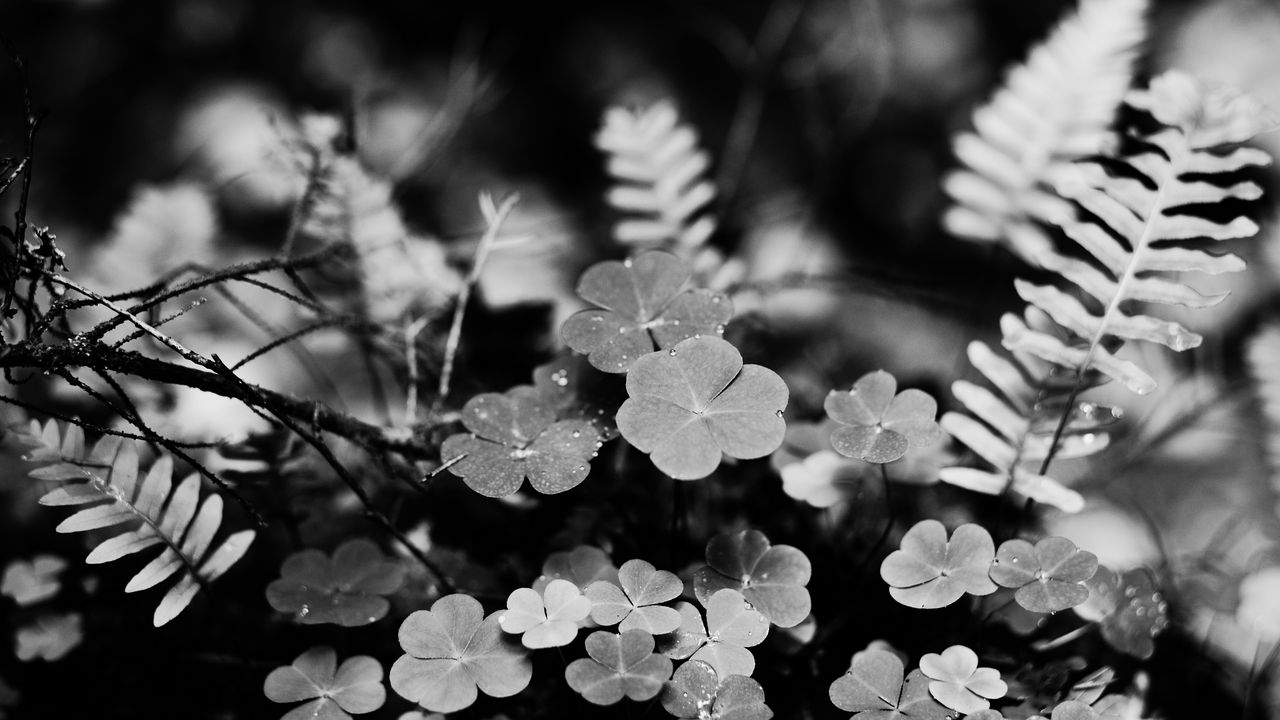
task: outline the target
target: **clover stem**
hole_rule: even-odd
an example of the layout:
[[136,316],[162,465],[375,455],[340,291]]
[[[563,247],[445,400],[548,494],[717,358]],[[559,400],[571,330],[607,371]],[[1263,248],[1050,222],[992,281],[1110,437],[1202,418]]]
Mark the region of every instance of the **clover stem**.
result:
[[1280,651],[1280,641],[1276,641],[1261,663],[1259,663],[1265,643],[1259,639],[1252,661],[1242,700],[1241,718],[1244,720],[1248,718],[1258,680],[1267,675],[1267,671],[1274,663]]
[[877,541],[869,550],[867,554],[859,564],[858,571],[859,575],[865,569],[866,564],[874,558],[887,540],[896,521],[891,494],[891,483],[885,462],[879,463],[880,473],[882,478],[884,491],[884,503],[887,515],[886,523]]
[[685,502],[683,482],[672,477],[672,498],[670,531],[671,553],[671,562],[673,567],[679,567],[681,559],[681,548],[683,537],[687,530],[685,523]]

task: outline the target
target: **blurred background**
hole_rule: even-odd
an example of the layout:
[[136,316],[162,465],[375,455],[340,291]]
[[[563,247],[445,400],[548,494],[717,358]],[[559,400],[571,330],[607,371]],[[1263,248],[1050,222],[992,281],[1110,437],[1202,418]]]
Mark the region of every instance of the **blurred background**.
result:
[[[606,107],[671,100],[710,154],[716,187],[714,245],[743,261],[745,277],[762,290],[739,300],[754,332],[744,351],[784,372],[798,417],[820,415],[823,395],[880,366],[954,407],[946,389],[954,378],[972,375],[962,352],[971,339],[996,337],[999,313],[1020,307],[1011,282],[1025,267],[1001,250],[951,237],[941,228],[943,174],[956,166],[950,141],[1016,62],[1075,4],[1060,0],[662,0],[554,3],[272,0],[3,0],[0,29],[26,61],[34,104],[49,111],[40,134],[30,216],[56,233],[73,274],[117,291],[137,286],[187,260],[221,264],[274,253],[287,227],[295,195],[293,175],[272,152],[308,112],[344,117],[357,153],[370,173],[393,180],[395,197],[414,232],[438,241],[451,267],[465,266],[484,222],[474,200],[481,190],[522,195],[508,231],[528,239],[494,255],[481,281],[481,296],[501,327],[546,331],[579,305],[571,290],[580,268],[619,251],[609,235],[616,216],[603,199],[608,180],[594,140]],[[1233,299],[1190,320],[1209,340],[1194,359],[1153,354],[1148,361],[1172,388],[1150,400],[1114,395],[1133,421],[1128,438],[1150,452],[1110,457],[1075,473],[1095,509],[1051,526],[1119,567],[1213,554],[1212,572],[1189,579],[1182,627],[1243,683],[1263,635],[1235,618],[1240,578],[1276,559],[1277,520],[1264,431],[1244,360],[1249,337],[1280,310],[1279,249],[1271,202],[1255,209],[1263,235],[1241,248],[1253,268],[1232,282]],[[1144,78],[1172,67],[1247,90],[1280,109],[1280,6],[1268,0],[1158,0],[1139,74]],[[185,435],[214,438],[258,428],[254,415],[206,398],[168,398],[164,418]],[[473,389],[520,383],[557,342],[549,332],[527,359],[472,355]],[[0,67],[0,157],[22,154],[21,105],[14,74]],[[283,363],[250,365],[249,379],[285,390],[303,390],[294,367]],[[121,211],[149,198],[166,234],[132,232]],[[211,347],[255,347],[216,315],[200,328]],[[364,389],[340,387],[341,401],[360,409]],[[509,342],[504,329],[481,344],[498,352]],[[1271,133],[1259,144],[1280,153],[1280,139]],[[788,285],[795,275],[820,275],[824,280]],[[8,193],[2,209],[11,214],[16,193]]]

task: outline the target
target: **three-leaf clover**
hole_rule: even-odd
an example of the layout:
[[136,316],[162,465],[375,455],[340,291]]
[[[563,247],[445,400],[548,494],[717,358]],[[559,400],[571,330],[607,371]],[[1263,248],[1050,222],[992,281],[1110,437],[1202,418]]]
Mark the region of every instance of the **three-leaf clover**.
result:
[[904,678],[905,669],[901,659],[888,651],[871,649],[855,653],[848,671],[830,685],[829,696],[833,704],[839,709],[855,713],[853,717],[871,720],[900,717],[923,720],[948,720],[950,711],[934,699],[929,691],[927,678],[918,670],[914,670]]
[[582,274],[577,287],[577,295],[601,308],[581,311],[565,320],[561,332],[565,343],[576,352],[587,354],[591,364],[598,369],[615,373],[627,372],[638,359],[658,349],[667,349],[681,341],[699,334],[720,334],[732,315],[732,305],[725,295],[708,290],[680,291],[691,275],[691,268],[675,255],[652,250],[622,262],[608,261],[591,266]]
[[730,675],[722,679],[710,665],[700,661],[692,660],[681,665],[663,690],[662,705],[674,717],[691,720],[768,720],[773,717],[773,712],[765,703],[764,691],[754,679],[740,675]]
[[959,527],[949,540],[945,527],[939,521],[928,519],[915,524],[903,537],[899,549],[888,556],[881,565],[881,577],[890,587],[890,595],[902,604],[921,609],[934,609],[950,605],[966,593],[979,596],[994,593],[998,586],[987,576],[995,554],[994,543],[989,533],[977,524],[966,524]]
[[625,439],[650,457],[658,468],[675,479],[693,480],[707,476],[719,465],[722,453],[740,459],[761,458],[779,447],[786,431],[782,415],[788,400],[788,389],[780,377],[764,366],[743,364],[741,354],[729,343],[717,337],[696,337],[681,341],[672,350],[645,355],[631,368],[626,383],[629,396],[617,413],[618,428]]
[[592,633],[585,642],[586,651],[590,657],[576,660],[569,664],[564,673],[568,684],[588,701],[597,705],[613,705],[625,697],[635,701],[649,700],[659,693],[672,672],[672,661],[653,652],[656,642],[651,634],[642,630],[631,630],[618,634],[601,631]]
[[676,610],[658,604],[675,599],[684,589],[683,582],[674,574],[657,568],[642,559],[632,559],[623,564],[618,573],[618,585],[605,581],[598,581],[588,587],[585,594],[591,603],[590,615],[593,621],[604,626],[618,625],[621,632],[637,629],[645,630],[652,634],[663,634],[672,632],[680,626],[681,618]]
[[290,703],[311,701],[290,710],[281,720],[350,720],[352,714],[370,713],[380,708],[385,701],[386,693],[382,683],[383,669],[377,660],[368,656],[357,656],[346,659],[339,667],[333,647],[324,646],[311,648],[297,657],[291,665],[277,668],[268,675],[264,684],[264,692],[267,698],[278,703]]
[[401,696],[429,710],[449,713],[471,706],[480,691],[494,697],[509,697],[523,690],[531,679],[532,667],[523,649],[505,637],[499,625],[499,611],[485,617],[481,603],[466,595],[454,594],[440,598],[427,610],[416,611],[408,616],[399,629],[399,641],[406,654],[397,659],[389,673],[390,686]]
[[20,559],[14,560],[7,565],[0,581],[0,594],[11,597],[19,606],[26,607],[48,599],[56,595],[62,586],[58,577],[67,566],[67,562],[58,556],[50,555],[38,555],[28,562]]
[[585,591],[594,581],[618,582],[618,570],[604,551],[594,546],[582,545],[569,551],[552,553],[543,564],[542,573],[533,583],[533,589],[541,593],[552,580],[563,579],[573,583],[581,590]]
[[599,441],[595,429],[588,423],[576,420],[556,421],[553,409],[534,393],[519,393],[509,396],[496,393],[484,393],[471,398],[462,409],[462,423],[471,432],[452,435],[443,444],[440,455],[447,461],[462,458],[448,468],[475,491],[489,497],[504,497],[517,491],[526,477],[537,491],[547,494],[563,492],[576,486],[586,478]]
[[1086,620],[1098,622],[1103,638],[1115,649],[1140,659],[1149,659],[1154,653],[1154,640],[1168,625],[1168,605],[1155,585],[1149,570],[1145,568],[1134,568],[1119,575],[1105,566],[1099,566],[1095,574],[1085,583],[1090,591],[1090,599],[1074,607],[1075,612]]
[[1083,583],[1091,578],[1098,569],[1098,561],[1094,554],[1078,549],[1074,543],[1064,537],[1046,537],[1033,546],[1025,540],[1015,539],[1003,542],[989,571],[990,578],[1003,587],[1016,588],[1015,599],[1024,609],[1039,613],[1051,613],[1077,606],[1089,598],[1089,590]]
[[372,623],[386,615],[391,605],[385,596],[397,591],[404,584],[406,569],[399,560],[386,557],[374,543],[366,539],[358,538],[346,542],[337,548],[331,558],[317,549],[307,549],[291,555],[281,566],[281,577],[270,584],[266,591],[268,602],[278,611],[292,613],[299,622],[306,624],[332,623],[350,627]]
[[796,626],[810,614],[811,598],[806,586],[811,576],[811,564],[805,553],[789,545],[772,546],[764,533],[748,529],[735,534],[721,534],[711,539],[706,546],[706,566],[695,572],[695,595],[704,606],[717,591],[728,588],[740,591],[747,601],[771,623],[785,628]]
[[715,593],[706,604],[706,624],[695,606],[688,603],[678,603],[676,608],[681,618],[681,624],[674,632],[662,638],[661,653],[673,659],[691,659],[707,663],[721,676],[738,675],[751,676],[755,667],[754,655],[747,648],[760,644],[766,638],[770,625],[768,620],[748,604],[742,594],[735,590],[725,589]]
[[536,649],[568,645],[577,635],[578,623],[587,617],[592,608],[592,604],[571,581],[557,579],[550,582],[542,593],[529,588],[520,588],[512,592],[507,601],[507,611],[499,616],[499,624],[505,632],[522,635],[522,642],[526,648]]
[[823,404],[827,414],[842,425],[831,436],[832,446],[843,455],[874,463],[887,463],[899,459],[911,448],[921,448],[935,441],[941,432],[935,419],[937,402],[924,391],[909,389],[895,396],[897,385],[895,377],[879,369],[859,378],[849,392],[831,391]]
[[920,661],[920,669],[929,680],[929,692],[941,704],[966,715],[990,708],[990,700],[1003,697],[1009,689],[996,669],[978,667],[979,659],[975,652],[964,645],[953,645],[940,654],[930,653],[923,656]]

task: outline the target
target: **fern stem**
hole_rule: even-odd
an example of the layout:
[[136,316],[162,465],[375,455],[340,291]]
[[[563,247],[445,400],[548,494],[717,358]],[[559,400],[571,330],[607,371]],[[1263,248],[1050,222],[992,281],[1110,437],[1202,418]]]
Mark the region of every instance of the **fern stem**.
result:
[[436,410],[445,402],[449,393],[453,370],[460,342],[463,320],[473,287],[478,283],[484,265],[500,230],[512,210],[519,200],[517,193],[507,197],[489,218],[489,225],[478,246],[471,269],[457,296],[452,324],[446,342],[443,364],[434,405]]

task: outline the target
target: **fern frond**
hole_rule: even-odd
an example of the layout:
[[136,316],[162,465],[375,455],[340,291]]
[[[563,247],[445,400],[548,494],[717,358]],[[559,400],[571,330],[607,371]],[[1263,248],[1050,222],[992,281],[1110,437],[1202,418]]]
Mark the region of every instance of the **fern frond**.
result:
[[[1280,325],[1273,321],[1265,325],[1249,340],[1247,348],[1247,365],[1255,386],[1255,392],[1260,402],[1264,421],[1263,425],[1271,488],[1280,497],[1280,361]],[[1280,504],[1276,509],[1280,513]]]
[[1151,114],[1163,127],[1148,135],[1136,136],[1144,147],[1125,160],[1132,173],[1116,174],[1095,163],[1083,163],[1058,181],[1059,191],[1089,213],[1093,218],[1063,223],[1063,231],[1093,259],[1093,263],[1048,252],[1041,263],[1078,287],[1085,301],[1057,287],[1018,280],[1015,287],[1021,297],[1085,342],[1076,345],[1026,327],[1015,318],[1003,323],[1005,346],[1081,372],[1094,368],[1142,395],[1156,388],[1156,381],[1135,363],[1116,357],[1103,343],[1112,339],[1157,342],[1178,352],[1199,346],[1203,338],[1180,325],[1141,312],[1127,313],[1121,305],[1139,303],[1208,307],[1223,301],[1225,295],[1202,295],[1178,279],[1159,274],[1191,272],[1219,273],[1243,271],[1245,264],[1237,255],[1214,255],[1188,240],[1217,241],[1251,237],[1259,227],[1243,215],[1224,222],[1191,214],[1201,205],[1259,198],[1262,190],[1252,182],[1223,183],[1219,175],[1250,166],[1269,164],[1270,158],[1261,151],[1243,148],[1224,154],[1221,147],[1247,141],[1266,125],[1262,112],[1245,98],[1222,91],[1206,91],[1183,73],[1169,72],[1153,80],[1149,90],[1131,94],[1130,104]]
[[955,466],[940,470],[941,481],[982,493],[999,494],[1008,489],[1024,497],[1074,513],[1084,508],[1084,497],[1050,477],[1038,473],[1038,466],[1052,453],[1059,457],[1082,457],[1101,451],[1109,444],[1109,435],[1099,428],[1118,417],[1113,410],[1085,402],[1070,409],[1072,419],[1054,451],[1055,419],[1067,410],[1060,399],[1069,393],[1069,385],[1048,366],[1031,357],[1017,357],[1013,360],[1002,356],[978,340],[968,345],[968,359],[997,391],[961,379],[952,385],[953,394],[974,417],[958,412],[945,412],[940,422],[944,430],[976,453],[995,469],[989,470]]
[[65,483],[40,497],[40,504],[48,506],[71,506],[80,508],[55,527],[58,533],[73,533],[124,526],[124,530],[97,544],[85,560],[91,564],[107,563],[158,545],[163,550],[130,580],[125,589],[126,593],[148,589],[176,575],[178,579],[158,604],[152,620],[157,627],[166,624],[184,610],[201,587],[221,576],[243,556],[255,536],[253,529],[232,533],[215,550],[212,543],[222,523],[223,500],[216,493],[200,499],[200,476],[192,474],[174,488],[172,479],[173,461],[168,455],[161,455],[141,477],[136,442],[109,435],[100,440],[86,456],[82,431],[72,424],[61,434],[52,420],[42,428],[33,424],[27,440],[36,449],[25,457],[30,461],[47,464],[28,473],[32,478]]
[[949,174],[943,185],[956,204],[944,215],[944,224],[952,234],[978,241],[1007,243],[1011,250],[1033,264],[1053,245],[1038,222],[1055,223],[1072,215],[1072,208],[1047,186],[1056,171],[1075,160],[1104,151],[1112,142],[1111,124],[1132,81],[1133,64],[1146,34],[1145,21],[1148,0],[1083,0],[1078,13],[1064,20],[1043,43],[1032,51],[1025,64],[1014,68],[991,102],[974,113],[975,132],[958,135],[954,150],[966,168]]
[[371,178],[354,157],[340,156],[330,159],[322,175],[320,191],[308,215],[306,234],[328,242],[351,244],[358,259],[358,282],[362,291],[364,311],[371,320],[382,323],[401,321],[407,315],[433,314],[458,291],[462,278],[447,264],[444,248],[436,241],[411,235],[392,197],[391,184]]
[[691,251],[705,243],[715,229],[715,218],[703,212],[715,196],[715,186],[705,176],[709,163],[709,156],[699,148],[697,134],[688,126],[680,123],[676,109],[670,102],[662,101],[643,110],[633,111],[613,106],[605,112],[603,127],[595,137],[596,146],[608,156],[607,171],[619,182],[608,193],[606,201],[626,216],[615,225],[614,236],[619,243],[651,247],[672,243],[675,250]]

